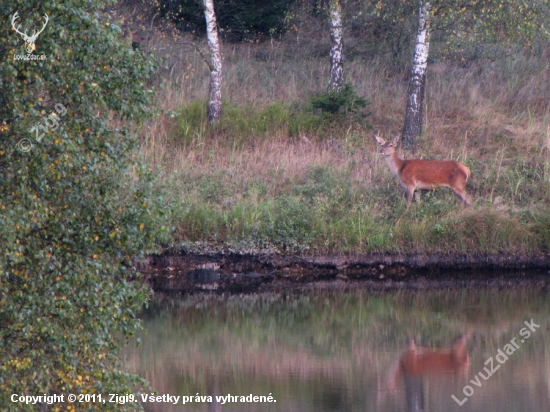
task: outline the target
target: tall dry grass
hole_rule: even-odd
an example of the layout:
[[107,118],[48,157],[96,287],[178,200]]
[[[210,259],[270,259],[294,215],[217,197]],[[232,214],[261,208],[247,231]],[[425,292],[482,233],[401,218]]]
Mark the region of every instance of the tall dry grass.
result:
[[[373,135],[378,131],[386,139],[400,133],[404,116],[408,67],[398,65],[386,55],[372,55],[358,47],[345,65],[346,76],[358,95],[370,99],[368,123],[342,118],[325,126],[305,112],[309,98],[326,90],[329,76],[328,36],[310,27],[298,36],[260,44],[222,44],[224,68],[225,127],[210,128],[195,108],[206,104],[209,70],[193,44],[206,51],[205,42],[168,30],[163,21],[162,26],[148,32],[146,48],[155,52],[161,64],[157,85],[156,104],[158,115],[142,131],[142,152],[162,176],[167,204],[174,208],[175,241],[242,242],[246,244],[323,251],[403,251],[485,253],[504,251],[523,253],[547,251],[549,224],[550,89],[549,44],[542,44],[538,53],[521,50],[514,57],[457,64],[449,61],[428,66],[425,108],[425,132],[420,141],[417,157],[461,160],[474,172],[467,188],[476,201],[473,211],[462,211],[451,192],[443,190],[421,196],[424,200],[407,212],[401,188],[379,156]],[[280,110],[278,122],[262,124],[263,111],[274,107]],[[481,228],[491,236],[474,236],[475,228]],[[291,121],[298,122],[297,130],[289,130]]]

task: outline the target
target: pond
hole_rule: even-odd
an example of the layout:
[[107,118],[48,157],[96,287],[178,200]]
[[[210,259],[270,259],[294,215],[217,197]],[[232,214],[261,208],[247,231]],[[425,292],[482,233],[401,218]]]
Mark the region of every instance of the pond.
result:
[[313,411],[317,412],[384,411],[550,411],[550,341],[546,339],[550,317],[550,295],[546,287],[524,288],[466,288],[449,290],[376,292],[357,291],[351,292],[319,291],[299,294],[233,295],[226,296],[204,295],[157,298],[142,316],[144,328],[139,346],[129,345],[123,355],[126,367],[146,378],[157,392],[159,402],[143,402],[146,411]]

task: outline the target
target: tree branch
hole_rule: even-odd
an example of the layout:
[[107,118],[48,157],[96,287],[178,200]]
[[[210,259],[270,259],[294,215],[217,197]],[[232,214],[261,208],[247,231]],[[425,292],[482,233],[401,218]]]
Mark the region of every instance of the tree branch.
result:
[[194,43],[192,42],[179,42],[175,44],[184,45],[189,45],[193,46],[207,65],[212,73],[213,70],[214,72],[214,68],[211,63],[205,56],[202,52],[200,48]]

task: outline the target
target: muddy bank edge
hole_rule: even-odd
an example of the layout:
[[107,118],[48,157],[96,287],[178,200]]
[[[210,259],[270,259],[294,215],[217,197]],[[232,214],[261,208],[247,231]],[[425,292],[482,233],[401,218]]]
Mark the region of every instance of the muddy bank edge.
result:
[[482,284],[489,285],[532,282],[550,282],[550,254],[536,256],[501,254],[477,256],[465,255],[433,255],[421,254],[403,255],[399,254],[339,255],[287,255],[275,253],[257,253],[253,254],[223,251],[207,253],[168,250],[161,254],[153,255],[137,263],[137,269],[145,275],[144,281],[148,283],[155,292],[168,293],[195,293],[199,292],[238,293],[273,292],[290,289],[319,288],[350,288],[385,289],[409,287],[416,288],[420,285],[439,287]]

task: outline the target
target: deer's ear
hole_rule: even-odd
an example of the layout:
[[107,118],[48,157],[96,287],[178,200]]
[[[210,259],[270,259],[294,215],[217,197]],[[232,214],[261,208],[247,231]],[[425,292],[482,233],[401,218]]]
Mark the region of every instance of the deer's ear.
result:
[[395,147],[396,146],[400,138],[400,135],[398,135],[392,140],[392,145],[393,143]]
[[385,144],[385,140],[384,140],[380,137],[377,135],[375,135],[375,138],[377,142],[381,145],[384,145]]

